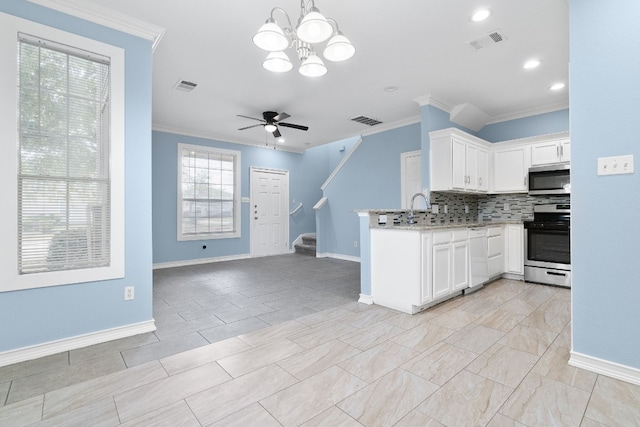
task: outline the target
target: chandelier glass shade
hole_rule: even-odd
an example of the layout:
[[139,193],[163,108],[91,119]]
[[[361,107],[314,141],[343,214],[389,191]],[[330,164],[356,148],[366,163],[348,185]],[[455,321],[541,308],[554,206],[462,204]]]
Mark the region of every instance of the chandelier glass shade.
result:
[[[314,51],[314,44],[328,42],[322,53],[325,59],[332,62],[338,62],[347,60],[355,54],[355,48],[339,29],[336,20],[324,17],[315,6],[314,0],[301,0],[301,9],[297,27],[294,28],[286,11],[278,7],[272,8],[271,15],[254,36],[253,41],[257,47],[268,52],[267,58],[263,62],[263,67],[272,72],[283,73],[291,70],[293,65],[285,51],[286,49],[291,48],[295,50],[300,62],[298,70],[302,75],[309,77],[318,77],[327,73],[327,68],[322,60]],[[274,14],[277,10],[285,16],[287,25],[282,26],[277,23]]]
[[293,65],[284,51],[278,51],[276,52],[270,52],[267,56],[263,63],[263,67],[267,70],[272,72],[281,73],[290,71],[293,67]]

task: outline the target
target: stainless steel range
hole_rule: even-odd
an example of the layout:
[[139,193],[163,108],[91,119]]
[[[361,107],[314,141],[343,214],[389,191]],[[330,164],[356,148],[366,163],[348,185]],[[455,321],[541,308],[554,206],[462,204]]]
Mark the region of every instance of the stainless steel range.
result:
[[565,287],[571,287],[570,229],[570,204],[542,204],[534,206],[534,220],[524,222],[525,231],[524,246],[525,259],[524,276],[525,281],[547,284]]

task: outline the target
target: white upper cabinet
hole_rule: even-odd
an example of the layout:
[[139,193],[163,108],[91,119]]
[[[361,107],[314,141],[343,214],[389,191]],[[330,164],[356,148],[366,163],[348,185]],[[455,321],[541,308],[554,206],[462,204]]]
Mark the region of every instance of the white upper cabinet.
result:
[[455,129],[447,129],[430,133],[430,153],[431,191],[439,191],[480,192],[487,192],[489,187],[489,167],[487,143]]
[[561,140],[554,140],[532,144],[531,147],[531,162],[532,166],[537,166],[570,161],[570,139],[563,139]]
[[503,193],[528,192],[528,184],[527,182],[529,165],[529,146],[512,145],[502,148],[498,148],[493,151],[493,193]]
[[529,167],[570,161],[570,140],[567,132],[539,136],[495,143],[490,143],[455,128],[429,132],[430,144],[430,191],[441,191],[483,193],[528,193],[528,173]]

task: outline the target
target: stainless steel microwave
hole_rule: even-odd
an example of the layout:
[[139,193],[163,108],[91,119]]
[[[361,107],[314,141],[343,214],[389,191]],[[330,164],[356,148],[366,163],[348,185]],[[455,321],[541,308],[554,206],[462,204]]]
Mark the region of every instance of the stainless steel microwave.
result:
[[570,194],[571,190],[570,177],[570,164],[567,162],[542,166],[530,167],[528,175],[529,195],[535,195],[564,194]]

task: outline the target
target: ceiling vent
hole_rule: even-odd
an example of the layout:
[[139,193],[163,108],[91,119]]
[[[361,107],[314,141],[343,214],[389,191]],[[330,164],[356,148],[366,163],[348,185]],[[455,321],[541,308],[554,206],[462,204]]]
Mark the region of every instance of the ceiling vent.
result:
[[477,39],[468,42],[468,45],[472,47],[475,50],[479,50],[491,47],[503,42],[507,40],[506,35],[499,28]]
[[174,87],[174,89],[187,92],[191,92],[192,90],[196,88],[197,84],[189,81],[184,80],[180,80]]
[[356,117],[349,119],[355,122],[365,124],[370,126],[374,126],[382,123],[381,121],[370,118],[363,116],[360,116]]

